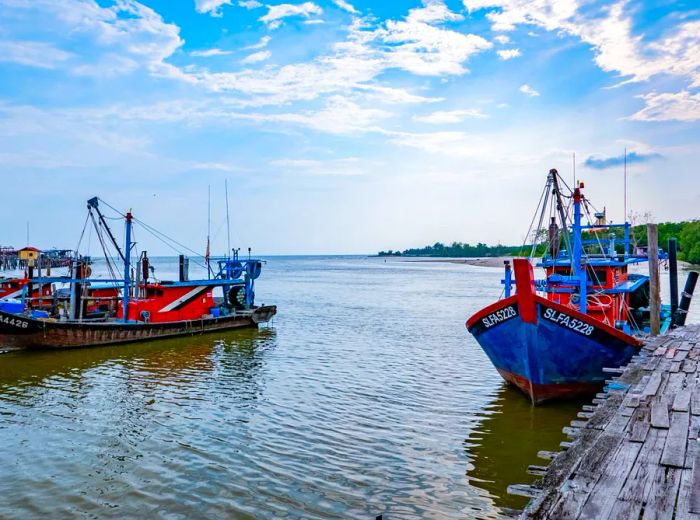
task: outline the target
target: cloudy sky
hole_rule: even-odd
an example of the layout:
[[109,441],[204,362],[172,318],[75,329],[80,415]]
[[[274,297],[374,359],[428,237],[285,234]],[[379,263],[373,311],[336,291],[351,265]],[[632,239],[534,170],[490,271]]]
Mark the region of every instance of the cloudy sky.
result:
[[[27,221],[33,245],[75,247],[85,218],[85,200],[95,194],[199,250],[205,247],[208,185],[212,193],[212,231],[217,251],[225,250],[224,180],[228,180],[233,243],[263,253],[360,253],[425,245],[439,240],[517,244],[522,242],[548,170],[555,167],[568,179],[575,175],[586,182],[588,195],[616,221],[622,219],[622,154],[629,151],[629,210],[651,213],[657,221],[697,218],[700,205],[700,9],[692,1],[486,0],[416,0],[396,1],[324,0],[277,4],[246,0],[0,0],[0,173],[2,193],[0,244],[24,245]],[[142,247],[166,253],[142,236]]]

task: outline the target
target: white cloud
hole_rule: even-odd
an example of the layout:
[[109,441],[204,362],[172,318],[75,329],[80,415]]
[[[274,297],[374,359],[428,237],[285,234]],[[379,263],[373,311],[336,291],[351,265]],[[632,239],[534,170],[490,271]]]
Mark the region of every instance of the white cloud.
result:
[[353,14],[357,14],[358,13],[357,9],[345,0],[332,0],[335,5],[344,10],[348,12]]
[[424,7],[410,9],[406,20],[409,24],[416,23],[430,23],[450,21],[460,21],[464,19],[463,15],[450,11],[443,0],[423,0]]
[[240,61],[243,64],[251,64],[256,63],[267,60],[271,57],[271,51],[260,51],[251,54],[246,57]]
[[482,137],[471,135],[464,132],[454,131],[441,131],[439,132],[419,133],[397,132],[392,132],[388,133],[391,142],[398,145],[422,150],[434,154],[447,155],[455,157],[474,157],[487,158],[491,153],[491,148]]
[[231,0],[195,0],[195,10],[200,13],[209,13],[211,16],[220,17],[223,15],[221,8],[225,5],[231,5]]
[[268,44],[270,42],[271,38],[270,36],[264,36],[255,44],[254,44],[244,47],[244,49],[249,50],[255,50],[265,48]]
[[385,103],[432,103],[444,101],[445,98],[419,96],[411,93],[403,89],[374,85],[359,84],[354,87],[360,91],[366,92],[365,97]]
[[385,28],[375,31],[375,36],[388,45],[386,56],[393,66],[421,75],[463,74],[468,70],[462,65],[470,56],[489,48],[493,45],[480,36],[454,31],[435,26],[438,23],[461,20],[462,16],[449,10],[441,0],[426,0],[424,7],[411,9],[404,21],[387,20]]
[[[168,76],[176,76],[182,74],[164,61],[183,45],[177,25],[164,22],[161,16],[151,9],[133,0],[123,0],[109,7],[102,7],[92,1],[66,0],[59,3],[52,0],[34,0],[30,2],[0,3],[0,19],[6,22],[5,34],[10,34],[16,23],[30,19],[39,32],[43,32],[54,39],[54,47],[64,44],[69,45],[75,57],[66,61],[65,70],[84,75],[105,76],[131,72],[143,67],[153,74]],[[51,53],[49,48],[45,48],[48,57],[57,58],[65,57],[62,53]]]
[[510,38],[508,36],[504,35],[501,34],[494,37],[494,41],[495,41],[500,44],[504,45],[509,43],[510,42]]
[[196,162],[191,165],[192,169],[205,170],[215,171],[232,172],[236,172],[241,170],[241,168],[231,164],[216,162]]
[[617,0],[614,4],[594,9],[583,0],[463,0],[464,5],[470,12],[481,9],[488,9],[487,17],[492,21],[494,31],[512,31],[517,24],[527,24],[539,26],[549,31],[559,31],[579,38],[593,47],[595,63],[604,71],[614,73],[626,79],[623,83],[647,81],[658,75],[667,75],[679,77],[688,81],[691,88],[700,86],[700,20],[688,21],[678,18],[680,22],[675,25],[668,23],[663,34],[651,41],[633,32],[632,3],[628,0]]
[[512,31],[517,24],[533,24],[541,26],[548,30],[555,30],[564,27],[575,13],[578,7],[578,0],[463,0],[463,4],[469,12],[484,9],[499,8],[488,13],[487,17],[493,24],[493,29],[497,31]]
[[413,116],[413,120],[426,123],[435,124],[449,124],[458,123],[470,118],[483,119],[489,117],[479,110],[473,109],[468,109],[466,110],[437,111],[421,116]]
[[0,61],[12,62],[28,66],[40,68],[53,69],[71,58],[73,54],[60,49],[49,43],[33,41],[0,41]]
[[273,30],[281,25],[284,18],[295,16],[301,16],[307,18],[316,15],[320,15],[323,11],[319,5],[308,1],[301,4],[290,4],[268,5],[268,13],[259,18]]
[[498,50],[497,53],[498,55],[501,60],[507,60],[515,58],[521,56],[521,52],[518,48],[514,49]]
[[519,89],[519,91],[529,96],[534,97],[538,96],[541,94],[539,92],[527,84],[523,84]]
[[640,96],[645,102],[646,106],[641,110],[631,116],[630,119],[640,121],[680,121],[689,122],[700,121],[700,93],[696,94],[692,94],[686,90],[676,93],[652,93]]
[[227,51],[217,48],[211,48],[211,49],[192,51],[190,53],[191,56],[200,57],[206,57],[226,55],[232,54],[232,51]]
[[256,118],[263,121],[273,121],[297,123],[324,132],[336,134],[344,134],[363,133],[382,130],[376,125],[380,120],[390,116],[388,112],[373,108],[364,108],[348,98],[338,95],[330,97],[322,110],[298,114],[288,114],[262,115]]
[[346,158],[321,160],[315,159],[296,159],[290,158],[274,160],[269,163],[274,166],[284,170],[291,170],[312,175],[345,176],[354,176],[366,174],[359,158],[352,157]]
[[264,5],[263,4],[256,0],[242,0],[238,2],[239,6],[244,8],[250,10],[262,7]]

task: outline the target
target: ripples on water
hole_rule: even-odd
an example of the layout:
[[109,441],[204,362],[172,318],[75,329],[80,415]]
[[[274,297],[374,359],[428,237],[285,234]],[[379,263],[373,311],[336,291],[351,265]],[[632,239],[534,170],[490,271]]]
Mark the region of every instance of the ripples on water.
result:
[[554,449],[563,438],[560,428],[576,414],[577,405],[532,409],[524,398],[507,388],[465,329],[465,317],[494,299],[501,270],[448,264],[360,258],[271,258],[257,288],[259,302],[278,304],[279,314],[270,328],[123,346],[52,352],[15,352],[0,357],[0,517],[155,516],[170,518],[371,518],[383,512],[386,518],[495,518],[524,501],[505,495],[506,485],[532,480],[524,473],[539,449]]

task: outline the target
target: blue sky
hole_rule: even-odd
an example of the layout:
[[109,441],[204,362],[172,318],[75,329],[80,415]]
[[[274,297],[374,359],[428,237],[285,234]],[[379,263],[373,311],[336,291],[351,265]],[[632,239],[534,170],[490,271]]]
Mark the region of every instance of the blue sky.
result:
[[[700,99],[700,11],[693,2],[603,2],[583,0],[471,0],[383,2],[341,0],[286,3],[228,0],[0,0],[0,171],[3,193],[1,244],[24,245],[27,220],[32,244],[72,248],[77,241],[85,216],[85,201],[95,194],[197,249],[204,249],[207,221],[207,187],[211,184],[214,244],[218,252],[225,248],[224,181],[228,179],[234,244],[264,253],[360,253],[453,241],[521,243],[548,170],[554,167],[571,179],[575,152],[577,177],[586,181],[588,196],[615,220],[622,220],[622,153],[626,147],[633,159],[629,164],[629,209],[659,221],[697,218]],[[158,243],[140,245],[159,253]]]

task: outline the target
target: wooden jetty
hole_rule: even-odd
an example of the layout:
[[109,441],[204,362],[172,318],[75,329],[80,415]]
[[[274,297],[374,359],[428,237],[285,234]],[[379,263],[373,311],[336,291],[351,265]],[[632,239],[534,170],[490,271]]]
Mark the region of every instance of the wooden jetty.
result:
[[700,519],[700,364],[700,325],[677,328],[666,335],[649,339],[640,353],[625,368],[605,370],[612,375],[604,392],[599,394],[564,431],[571,437],[571,441],[562,443],[563,452],[540,452],[539,457],[551,460],[548,466],[530,466],[529,471],[543,477],[532,486],[515,485],[509,488],[510,493],[531,496],[531,501],[520,517],[526,519],[649,519],[653,518]]

